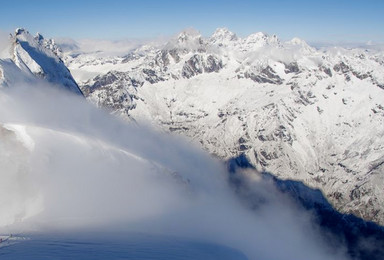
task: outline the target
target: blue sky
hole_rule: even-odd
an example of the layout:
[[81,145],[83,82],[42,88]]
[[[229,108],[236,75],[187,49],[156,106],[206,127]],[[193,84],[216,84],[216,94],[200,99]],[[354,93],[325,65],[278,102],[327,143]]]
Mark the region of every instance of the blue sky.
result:
[[146,38],[168,36],[173,35],[188,27],[193,27],[200,31],[203,35],[208,36],[218,27],[226,27],[242,37],[254,32],[262,31],[271,34],[275,34],[284,39],[295,37],[302,38],[310,42],[365,42],[369,41],[384,42],[384,0],[324,0],[320,1],[286,0],[267,1],[249,0],[185,0],[181,1],[163,0],[111,0],[107,1],[95,0],[69,0],[63,1],[49,0],[6,0],[1,2],[0,17],[0,29],[4,31],[13,31],[18,27],[24,27],[33,33],[40,32],[47,37],[95,38],[101,39]]

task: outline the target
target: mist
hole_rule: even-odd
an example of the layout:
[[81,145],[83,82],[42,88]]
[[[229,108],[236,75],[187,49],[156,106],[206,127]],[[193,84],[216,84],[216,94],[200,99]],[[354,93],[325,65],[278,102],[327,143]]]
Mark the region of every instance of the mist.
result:
[[5,31],[0,30],[0,59],[2,59],[9,58],[10,54],[9,48],[10,44],[10,37],[9,33],[3,32]]
[[55,43],[60,47],[62,51],[66,53],[77,54],[88,54],[92,53],[93,56],[100,58],[104,58],[118,56],[122,56],[126,55],[136,49],[146,44],[150,44],[153,46],[160,46],[164,44],[168,38],[164,37],[165,38],[131,39],[123,39],[112,41],[113,40],[81,39],[75,40],[68,38],[59,38],[55,39]]
[[85,99],[59,90],[55,87],[43,82],[23,83],[7,88],[0,89],[0,176],[2,180],[0,186],[0,232],[42,233],[65,232],[84,233],[94,231],[106,231],[120,233],[139,232],[152,234],[182,237],[229,246],[242,252],[250,259],[306,259],[347,259],[344,253],[345,249],[340,245],[334,247],[312,220],[311,214],[301,209],[274,188],[272,184],[257,177],[256,172],[244,172],[243,176],[249,181],[250,196],[264,198],[257,208],[251,207],[244,198],[237,196],[228,184],[228,174],[224,164],[182,138],[162,133],[149,127],[125,122],[87,103]]

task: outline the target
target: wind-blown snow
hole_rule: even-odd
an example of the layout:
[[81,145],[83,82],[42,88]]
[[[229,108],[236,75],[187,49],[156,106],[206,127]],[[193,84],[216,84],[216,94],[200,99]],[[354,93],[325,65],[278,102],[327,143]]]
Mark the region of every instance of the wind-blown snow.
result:
[[0,152],[1,184],[0,223],[2,232],[44,232],[70,230],[77,232],[93,230],[105,230],[135,231],[153,234],[166,234],[225,245],[239,250],[252,259],[345,259],[341,251],[333,249],[323,238],[320,232],[310,221],[310,215],[300,210],[269,184],[254,180],[255,191],[268,193],[268,200],[256,210],[251,210],[236,197],[228,187],[226,171],[222,164],[182,139],[168,136],[149,129],[120,121],[86,103],[84,99],[58,90],[50,86],[32,87],[25,84],[0,90]]

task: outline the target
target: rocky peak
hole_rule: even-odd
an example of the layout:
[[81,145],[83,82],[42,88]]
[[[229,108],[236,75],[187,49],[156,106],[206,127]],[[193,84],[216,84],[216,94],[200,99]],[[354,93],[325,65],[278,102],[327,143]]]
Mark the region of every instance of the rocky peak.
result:
[[25,33],[30,33],[28,31],[23,28],[17,28],[15,31],[15,35],[18,36],[16,35],[21,35]]
[[203,39],[201,35],[197,30],[193,29],[187,29],[183,31],[178,35],[178,36],[170,41],[166,44],[165,49],[170,50],[170,49],[189,50],[187,51],[197,50],[201,51],[205,48],[205,44]]
[[292,44],[293,45],[308,45],[305,41],[297,37],[295,37],[291,39],[288,43]]
[[44,40],[44,38],[40,33],[36,33],[35,39],[38,41],[40,41]]
[[277,47],[281,45],[280,41],[277,37],[276,35],[269,36],[269,35],[262,32],[258,32],[250,35],[243,40],[243,44],[253,49],[256,48],[258,48],[266,46],[275,46]]
[[226,28],[217,28],[210,38],[210,42],[214,44],[224,44],[228,42],[235,41],[238,39],[236,34],[230,31]]
[[44,79],[52,83],[57,84],[74,93],[82,95],[82,93],[67,67],[66,67],[61,59],[57,55],[56,51],[58,47],[55,45],[53,40],[45,40],[43,36],[39,33],[34,37],[26,30],[22,28],[15,29],[15,34],[12,38],[13,43],[12,46],[12,59],[15,65],[27,74]]
[[300,48],[304,50],[305,51],[310,52],[314,52],[315,50],[314,48],[310,46],[303,40],[299,38],[295,37],[289,41],[284,44],[288,46],[287,47],[291,46]]
[[180,44],[189,42],[193,41],[193,42],[197,40],[198,42],[201,38],[201,34],[196,30],[192,28],[182,31],[177,37],[177,40]]
[[22,28],[17,28],[15,31],[15,36],[14,34],[13,38],[16,44],[17,43],[20,41],[24,41],[31,42],[35,39],[34,38],[26,29]]

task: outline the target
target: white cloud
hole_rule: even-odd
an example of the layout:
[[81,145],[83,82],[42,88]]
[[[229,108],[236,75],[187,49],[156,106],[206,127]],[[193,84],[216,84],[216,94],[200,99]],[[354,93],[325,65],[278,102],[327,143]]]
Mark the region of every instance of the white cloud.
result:
[[126,55],[137,48],[145,44],[149,43],[154,46],[158,45],[162,45],[166,40],[161,38],[153,39],[125,39],[112,41],[112,40],[83,39],[75,40],[67,38],[56,38],[55,42],[64,52],[74,54],[92,54],[92,57],[102,58],[109,57],[123,56]]
[[[298,209],[269,183],[258,180],[249,180],[249,195],[267,199],[254,211],[229,188],[224,165],[184,140],[156,132],[149,128],[123,122],[88,104],[82,98],[58,91],[51,87],[26,85],[1,90],[0,96],[0,125],[8,124],[8,131],[1,128],[0,162],[2,185],[6,190],[0,189],[0,220],[13,218],[22,222],[12,227],[4,227],[0,230],[17,229],[21,231],[36,229],[40,232],[48,232],[52,230],[103,230],[135,231],[171,235],[227,245],[243,252],[251,259],[345,259],[341,250],[334,250],[327,243],[311,221],[310,215]],[[33,148],[28,150],[22,146],[23,139],[10,132],[10,125],[24,125],[23,131],[33,142]]]

